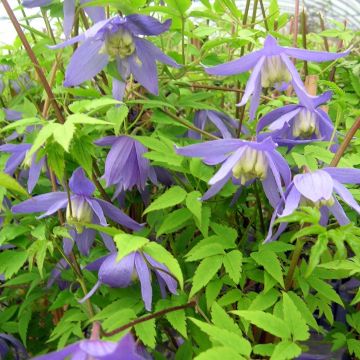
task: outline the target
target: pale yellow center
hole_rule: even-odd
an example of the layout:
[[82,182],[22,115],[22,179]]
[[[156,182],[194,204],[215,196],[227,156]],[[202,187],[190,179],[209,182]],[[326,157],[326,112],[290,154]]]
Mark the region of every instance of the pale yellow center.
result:
[[273,87],[277,84],[282,84],[283,82],[287,83],[291,81],[291,75],[288,70],[286,66],[282,60],[279,55],[275,55],[266,58],[261,70],[261,83],[262,87],[266,88]]
[[106,37],[105,44],[105,49],[108,55],[112,58],[118,57],[123,58],[127,57],[134,53],[135,49],[135,46],[132,35],[128,31],[124,29],[119,29],[116,33],[110,34]]

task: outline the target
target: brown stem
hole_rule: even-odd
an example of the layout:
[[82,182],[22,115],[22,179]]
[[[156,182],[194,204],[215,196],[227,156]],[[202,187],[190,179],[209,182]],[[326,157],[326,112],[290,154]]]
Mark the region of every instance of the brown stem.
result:
[[342,143],[336,152],[330,164],[331,167],[336,167],[341,159],[341,158],[345,152],[351,141],[356,132],[360,127],[360,117],[358,117],[350,129],[347,133]]
[[[335,78],[336,69],[336,65],[334,65],[330,73],[329,77],[329,81],[331,81],[333,82]],[[341,49],[343,46],[343,40],[341,39],[339,39],[337,47],[337,51],[341,50]],[[345,30],[347,25],[347,21],[345,19],[344,21],[344,30]]]
[[[323,13],[319,12],[320,26],[322,31],[325,31],[326,30],[325,25],[324,19],[322,14]],[[329,51],[329,45],[327,37],[324,36],[324,38],[323,36],[325,49],[328,53]]]
[[65,119],[56,101],[53,93],[38,61],[28,41],[25,36],[17,19],[13,11],[9,5],[7,0],[1,0],[4,7],[18,35],[22,43],[25,48],[28,55],[33,64],[35,69],[48,97],[50,100],[54,109],[57,118],[60,123],[65,123]]
[[[17,0],[19,6],[21,11],[24,18],[24,20],[27,26],[30,28],[30,24],[27,17],[23,7],[20,0]],[[35,44],[37,43],[35,36],[33,33],[34,32],[30,32],[32,38]]]
[[[305,9],[303,6],[301,20],[302,38],[302,44],[304,49],[307,49],[307,38],[306,40],[307,32],[307,21],[306,16]],[[307,62],[305,59],[304,64],[304,71],[306,77],[308,74],[308,69]]]
[[285,290],[287,291],[291,289],[293,280],[294,273],[300,258],[303,247],[305,242],[302,239],[298,238],[292,256],[289,269],[287,275],[285,282]]
[[264,24],[264,28],[265,26],[266,31],[269,31],[269,27],[268,26],[266,14],[265,9],[263,2],[263,0],[258,0],[260,1],[260,5],[263,18]]
[[[293,37],[293,47],[297,48],[297,42],[299,23],[299,9],[300,5],[299,4],[299,0],[295,0],[295,9],[293,25],[293,32],[294,30]],[[292,60],[295,62],[295,59]]]
[[156,318],[161,317],[168,313],[196,306],[196,302],[194,301],[190,301],[189,303],[164,309],[160,311],[154,313],[134,320],[112,331],[108,332],[103,332],[104,337],[109,337],[117,334],[136,325]]

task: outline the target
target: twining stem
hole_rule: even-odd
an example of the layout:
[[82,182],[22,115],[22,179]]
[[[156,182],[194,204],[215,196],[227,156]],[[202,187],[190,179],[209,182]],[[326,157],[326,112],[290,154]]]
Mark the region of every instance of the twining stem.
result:
[[295,248],[292,254],[290,265],[285,282],[285,290],[288,291],[290,290],[292,285],[294,273],[298,263],[305,242],[302,238],[298,238],[296,242]]
[[19,23],[13,11],[9,5],[7,0],[1,0],[4,7],[18,35],[22,43],[25,48],[28,55],[33,64],[47,95],[51,102],[55,112],[57,118],[60,123],[65,123],[65,120],[52,91],[40,65]]
[[168,313],[196,306],[196,302],[194,301],[190,301],[190,302],[183,305],[176,306],[167,308],[149,315],[136,319],[112,331],[108,332],[103,332],[103,336],[109,337],[117,334],[138,324],[157,318],[161,317],[167,314]]
[[341,159],[341,158],[345,152],[351,141],[356,132],[360,127],[360,117],[358,117],[354,123],[345,136],[344,140],[343,141],[336,152],[330,164],[331,167],[336,167]]

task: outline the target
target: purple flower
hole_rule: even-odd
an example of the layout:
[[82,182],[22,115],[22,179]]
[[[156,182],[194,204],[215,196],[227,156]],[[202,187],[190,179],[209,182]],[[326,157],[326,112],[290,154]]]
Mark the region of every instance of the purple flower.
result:
[[276,144],[269,138],[267,138],[261,142],[238,140],[240,139],[226,139],[210,141],[199,144],[192,145],[176,149],[177,153],[185,156],[194,157],[201,157],[206,164],[213,165],[222,163],[222,165],[216,174],[210,179],[209,183],[211,186],[201,199],[206,200],[218,193],[231,177],[235,184],[246,185],[257,179],[261,180],[265,193],[268,198],[271,205],[275,208],[280,200],[280,196],[283,196],[282,181],[286,187],[290,183],[291,177],[290,170],[285,160],[276,150]]
[[10,153],[11,155],[7,161],[5,167],[5,172],[10,175],[13,175],[16,170],[21,164],[28,169],[28,179],[27,183],[28,187],[28,192],[31,193],[38,181],[42,169],[45,164],[45,157],[41,157],[41,158],[37,160],[37,152],[33,154],[31,158],[27,162],[23,162],[26,158],[27,153],[33,145],[31,144],[23,143],[21,144],[5,144],[0,146],[0,151]]
[[273,214],[268,235],[265,241],[276,240],[285,229],[287,225],[286,223],[281,223],[275,235],[272,235],[272,228],[277,217],[282,217],[290,215],[301,205],[315,207],[319,208],[321,215],[320,224],[325,226],[328,222],[329,212],[334,216],[340,225],[345,225],[351,222],[345,213],[336,196],[340,197],[343,201],[360,214],[360,207],[357,203],[348,189],[342,183],[360,183],[360,169],[353,169],[328,167],[320,170],[295,175],[287,189],[285,198],[280,201]]
[[[95,190],[95,186],[85,175],[83,169],[78,168],[73,174],[69,182],[69,186],[72,193],[71,198],[71,213],[66,192],[53,192],[36,196],[19,204],[12,207],[12,213],[22,213],[45,212],[39,219],[53,214],[59,210],[66,208],[66,217],[69,224],[85,222],[99,224],[103,226],[107,226],[106,216],[115,222],[135,231],[140,230],[142,226],[113,205],[106,201],[92,197]],[[70,231],[82,254],[87,254],[95,237],[95,231],[91,229],[83,229],[82,225],[75,224],[75,230]],[[105,244],[111,251],[115,249],[111,239],[108,235],[100,233],[103,239]],[[72,246],[72,240],[66,239],[64,246],[66,254],[70,251]]]
[[[263,138],[270,135],[276,143],[281,146],[292,146],[298,144],[307,143],[316,140],[330,141],[334,132],[334,127],[332,122],[327,113],[320,108],[320,105],[327,101],[331,98],[332,94],[330,91],[316,97],[308,97],[307,104],[311,104],[312,106],[300,103],[296,105],[289,105],[273,110],[261,118],[258,123],[257,128],[258,138]],[[271,132],[258,135],[266,126]]]
[[[218,131],[215,135],[221,135],[223,139],[235,137],[236,131],[238,127],[238,123],[234,119],[227,115],[221,112],[210,110],[200,110],[196,112],[194,118],[194,125],[201,130],[205,130],[207,123],[210,122],[213,124]],[[188,133],[188,137],[195,139],[200,139],[202,135],[197,132],[189,129]],[[243,126],[243,133],[247,133],[247,131]]]
[[140,142],[128,136],[108,136],[96,141],[96,144],[100,146],[111,146],[111,149],[106,159],[105,166],[105,173],[103,177],[106,181],[106,186],[116,185],[116,195],[123,191],[131,190],[135,185],[140,192],[145,191],[145,186],[148,179],[155,183],[157,182],[155,171],[150,166],[149,160],[143,157],[143,154],[147,152],[147,148],[143,146]]
[[[15,110],[3,108],[2,110],[4,111],[5,115],[5,120],[9,121],[13,121],[20,120],[22,117],[22,113]],[[1,90],[0,92],[1,94]]]
[[[64,29],[64,33],[67,39],[70,35],[74,23],[75,13],[75,0],[63,0],[64,19],[64,23],[63,25]],[[85,7],[84,9],[94,23],[101,21],[105,19],[105,10],[101,7]],[[25,7],[30,8],[45,6],[51,4],[54,0],[23,0],[21,4]],[[82,5],[92,0],[80,0],[80,4]]]
[[0,358],[2,359],[6,359],[11,347],[13,351],[10,353],[14,355],[14,357],[10,357],[19,360],[24,360],[29,358],[29,357],[25,348],[21,342],[13,336],[2,333],[0,333]]
[[83,302],[94,294],[102,283],[114,288],[124,288],[129,286],[135,279],[139,279],[141,287],[141,292],[146,310],[151,311],[152,303],[151,269],[155,274],[159,284],[162,296],[166,296],[165,285],[172,294],[177,294],[177,282],[169,273],[168,267],[156,261],[150,255],[137,251],[126,256],[119,261],[116,261],[118,255],[116,252],[104,257],[87,266],[87,269],[93,271],[98,270],[98,281],[86,297],[80,301]]
[[245,89],[242,99],[238,106],[244,106],[252,94],[250,109],[250,119],[254,119],[256,110],[259,104],[261,92],[262,88],[267,88],[274,87],[280,90],[286,89],[287,85],[291,82],[302,104],[311,107],[312,103],[310,102],[301,79],[294,65],[291,61],[289,57],[310,61],[321,62],[334,60],[347,55],[349,51],[341,53],[333,53],[313,51],[279,46],[276,39],[269,34],[265,40],[263,49],[255,51],[231,62],[205,69],[207,73],[215,75],[232,75],[242,73],[254,68]]
[[110,62],[114,62],[117,69],[121,77],[121,80],[113,78],[113,94],[114,98],[121,100],[123,97],[125,89],[125,82],[131,72],[135,79],[145,87],[150,93],[158,94],[158,85],[156,60],[174,67],[180,67],[177,63],[163,53],[155,46],[150,42],[144,39],[142,35],[158,35],[168,30],[171,20],[162,23],[150,16],[134,14],[125,17],[117,16],[107,20],[101,21],[96,24],[83,33],[67,41],[51,48],[57,49],[80,41],[84,43],[74,52],[66,71],[64,86],[74,86],[92,78],[98,73]]
[[34,358],[34,360],[63,360],[67,359],[72,360],[140,360],[144,359],[136,351],[136,344],[131,334],[126,334],[118,343],[100,340],[82,340],[74,344],[70,345],[59,351],[51,353]]

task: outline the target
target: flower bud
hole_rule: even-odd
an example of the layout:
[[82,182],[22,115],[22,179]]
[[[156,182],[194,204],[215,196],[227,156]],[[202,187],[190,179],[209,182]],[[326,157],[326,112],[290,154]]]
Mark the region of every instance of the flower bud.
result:
[[273,87],[277,84],[289,83],[291,80],[291,75],[288,70],[286,66],[279,55],[274,55],[266,58],[261,70],[261,83],[262,87],[266,88]]
[[294,137],[310,137],[316,130],[316,117],[315,113],[306,109],[304,109],[299,112],[295,118],[292,132]]
[[135,49],[135,45],[131,33],[121,27],[118,31],[112,34],[107,34],[105,42],[105,47],[106,51],[111,58],[114,58],[118,57],[123,58],[127,57],[134,53]]

